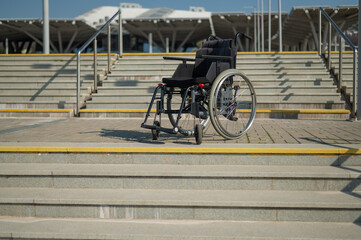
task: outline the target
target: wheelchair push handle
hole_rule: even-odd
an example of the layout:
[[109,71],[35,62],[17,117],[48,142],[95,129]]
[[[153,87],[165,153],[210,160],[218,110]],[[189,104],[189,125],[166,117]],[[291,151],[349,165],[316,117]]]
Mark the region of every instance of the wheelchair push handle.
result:
[[210,35],[206,40],[206,41],[213,40],[223,40],[219,37],[214,35]]
[[240,35],[243,37],[248,38],[246,39],[252,40],[253,38],[247,34],[243,32],[238,32],[235,36],[234,43],[235,41],[236,47],[237,45],[237,40]]

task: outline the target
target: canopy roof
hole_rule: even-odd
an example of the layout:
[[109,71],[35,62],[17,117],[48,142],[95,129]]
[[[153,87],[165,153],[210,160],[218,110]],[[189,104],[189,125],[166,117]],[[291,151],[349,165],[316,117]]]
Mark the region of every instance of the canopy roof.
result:
[[[138,5],[134,7],[121,8],[124,32],[148,42],[149,34],[152,33],[153,43],[160,49],[164,50],[168,38],[171,51],[178,51],[185,46],[195,46],[202,40],[213,34],[223,38],[231,38],[239,31],[248,33],[251,37],[255,37],[255,20],[257,20],[257,12],[250,14],[242,12],[219,12],[213,13],[205,11],[204,8],[192,8],[188,11],[163,8],[147,9]],[[93,33],[118,11],[119,7],[103,6],[91,10],[73,19],[50,19],[51,52],[68,52],[85,42]],[[317,39],[319,7],[309,7],[294,7],[290,13],[282,12],[283,32],[283,44],[299,49],[299,45],[304,45],[304,49],[314,49]],[[10,41],[25,41],[32,40],[42,46],[42,19],[0,19],[0,42],[6,38]],[[354,28],[358,20],[358,6],[339,6],[335,8],[324,6],[325,10],[343,31]],[[271,21],[272,49],[278,49],[278,12],[271,12]],[[240,50],[249,51],[254,51],[254,40],[241,40]],[[264,12],[264,32],[265,50],[268,45],[268,12]],[[112,23],[114,35],[118,22],[118,18]],[[327,27],[325,18],[323,18],[323,32]]]

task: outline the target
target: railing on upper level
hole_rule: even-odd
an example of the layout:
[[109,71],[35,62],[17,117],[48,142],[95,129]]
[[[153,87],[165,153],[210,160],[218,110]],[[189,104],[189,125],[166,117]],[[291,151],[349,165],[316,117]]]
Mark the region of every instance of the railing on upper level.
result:
[[77,83],[76,108],[75,115],[79,117],[80,103],[80,79],[81,75],[80,68],[80,60],[81,54],[90,44],[93,40],[94,58],[94,91],[96,91],[98,82],[97,65],[97,37],[107,26],[107,53],[108,63],[107,72],[110,73],[111,71],[111,56],[110,58],[111,52],[111,28],[110,24],[118,15],[118,30],[119,56],[122,56],[122,26],[121,9],[119,9],[101,28],[95,33],[81,46],[77,52]]
[[356,82],[357,60],[357,49],[342,31],[326,12],[321,6],[319,9],[319,36],[318,51],[320,55],[325,53],[325,48],[321,46],[322,15],[327,19],[329,24],[328,39],[327,63],[327,65],[329,72],[332,68],[331,53],[331,35],[332,37],[331,31],[332,27],[340,34],[339,40],[339,44],[340,48],[339,55],[339,62],[338,85],[338,91],[341,92],[342,82],[342,72],[343,52],[342,54],[343,46],[343,40],[350,46],[353,52],[353,91],[351,111],[351,118],[354,119],[356,118]]

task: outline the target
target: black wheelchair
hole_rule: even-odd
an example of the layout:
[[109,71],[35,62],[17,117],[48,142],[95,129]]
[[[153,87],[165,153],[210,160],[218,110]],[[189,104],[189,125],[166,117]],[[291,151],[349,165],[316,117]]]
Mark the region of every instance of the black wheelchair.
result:
[[[151,129],[153,140],[158,140],[161,131],[172,134],[180,133],[187,136],[194,136],[197,144],[202,144],[203,132],[211,122],[217,133],[227,139],[235,139],[239,138],[249,130],[255,118],[256,110],[256,95],[253,87],[249,79],[241,72],[236,69],[237,41],[239,36],[251,38],[244,33],[240,32],[236,34],[234,39],[224,39],[214,36],[210,36],[196,53],[195,59],[172,57],[164,57],[165,60],[174,60],[183,61],[178,66],[172,77],[162,79],[162,84],[158,84],[155,90],[146,114],[144,122],[141,125],[142,128]],[[164,113],[168,115],[172,127],[162,127],[161,115]],[[154,115],[153,124],[147,124],[148,119],[151,115],[153,105],[156,100],[156,110]],[[191,65],[187,62],[195,62]]]

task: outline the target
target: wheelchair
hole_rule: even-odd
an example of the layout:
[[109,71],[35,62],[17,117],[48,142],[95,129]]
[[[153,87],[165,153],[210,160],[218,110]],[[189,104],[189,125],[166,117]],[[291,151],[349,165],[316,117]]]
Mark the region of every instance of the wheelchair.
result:
[[[255,118],[256,112],[256,95],[253,87],[246,75],[236,69],[237,41],[239,37],[245,37],[251,39],[246,33],[238,32],[233,39],[222,39],[216,36],[209,36],[196,53],[195,59],[175,57],[162,57],[166,60],[181,61],[171,78],[166,77],[162,79],[162,83],[157,86],[154,92],[147,111],[144,121],[141,125],[142,128],[151,129],[153,140],[157,140],[162,132],[173,134],[179,133],[188,136],[194,136],[197,144],[202,144],[203,133],[211,123],[218,134],[225,138],[230,140],[237,139],[244,135],[250,128]],[[170,120],[171,127],[162,127],[161,114],[166,114]],[[154,103],[157,105],[152,124],[147,124],[149,118],[150,118]],[[188,62],[195,62],[191,64]]]

